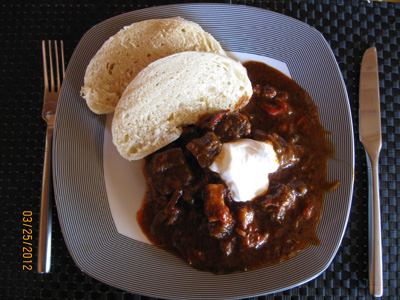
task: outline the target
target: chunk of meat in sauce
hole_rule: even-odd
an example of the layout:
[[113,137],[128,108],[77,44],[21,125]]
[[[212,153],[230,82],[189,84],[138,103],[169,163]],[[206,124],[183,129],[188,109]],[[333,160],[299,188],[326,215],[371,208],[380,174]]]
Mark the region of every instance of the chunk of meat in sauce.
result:
[[240,139],[250,135],[251,133],[251,123],[246,115],[239,113],[235,112],[233,113],[226,114],[216,126],[214,131],[216,135],[223,143],[232,141]]
[[169,194],[180,188],[189,184],[194,178],[191,170],[185,159],[181,148],[172,148],[159,153],[156,153],[153,157],[150,164],[150,173],[153,184],[155,188],[159,193],[164,195]]
[[[177,206],[178,202],[182,195],[182,190],[176,190],[173,194],[166,206],[157,213],[153,220],[151,224],[150,229],[151,234],[155,235],[163,226],[167,225],[173,225],[177,220],[182,210]],[[162,240],[164,237],[158,237]]]
[[257,249],[264,245],[268,240],[269,234],[270,233],[261,233],[256,231],[252,231],[243,236],[242,243],[242,245],[248,248],[252,248]]
[[248,248],[254,248],[256,249],[263,245],[268,239],[268,233],[260,233],[258,230],[259,226],[253,226],[255,212],[251,207],[245,206],[238,209],[236,217],[237,221],[235,230],[241,237],[241,241],[242,245]]
[[237,214],[237,228],[239,228],[241,230],[247,230],[249,226],[253,221],[254,217],[254,210],[251,209],[246,206],[245,207],[239,208]]
[[214,132],[207,132],[205,135],[198,139],[194,139],[185,146],[197,159],[201,167],[205,168],[209,166],[213,163],[215,157],[221,152],[222,144]]
[[268,141],[272,142],[275,151],[278,157],[280,163],[280,167],[283,168],[291,167],[299,161],[299,152],[295,144],[289,143],[282,137],[275,133],[271,134],[268,134],[260,130],[256,130],[253,134],[253,139],[260,141]]
[[183,193],[182,197],[185,202],[191,205],[193,205],[195,201],[195,196],[198,194],[202,195],[202,192],[204,185],[208,183],[208,178],[209,177],[205,176],[199,179],[198,179],[194,182],[193,182],[189,185],[183,187]]
[[177,219],[177,218],[181,211],[177,205],[178,201],[180,198],[182,194],[182,190],[176,190],[163,210],[160,211],[155,218],[153,223],[161,223],[165,221],[166,225],[170,225],[174,223]]
[[233,228],[234,222],[228,206],[225,203],[225,186],[222,184],[209,184],[205,186],[205,212],[208,218],[210,235],[218,239],[224,238],[225,236],[230,234]]
[[276,208],[274,211],[273,217],[276,221],[281,222],[285,219],[287,212],[291,210],[296,201],[297,198],[305,195],[308,191],[306,185],[300,181],[293,180],[287,184],[281,184],[271,183],[270,189],[272,192],[265,196],[262,204],[265,208],[269,208],[273,207]]

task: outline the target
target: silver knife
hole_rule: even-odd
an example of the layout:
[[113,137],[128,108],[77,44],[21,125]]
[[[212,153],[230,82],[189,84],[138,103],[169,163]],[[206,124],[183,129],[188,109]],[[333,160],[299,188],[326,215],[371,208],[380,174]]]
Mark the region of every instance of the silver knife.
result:
[[369,184],[369,282],[369,288],[371,295],[378,297],[382,296],[383,292],[382,253],[380,202],[379,189],[378,162],[382,143],[381,132],[380,98],[379,91],[379,79],[378,72],[377,51],[375,47],[371,47],[365,53],[362,62],[360,76],[360,91],[359,98],[360,106],[359,111],[360,139],[365,149],[367,155]]

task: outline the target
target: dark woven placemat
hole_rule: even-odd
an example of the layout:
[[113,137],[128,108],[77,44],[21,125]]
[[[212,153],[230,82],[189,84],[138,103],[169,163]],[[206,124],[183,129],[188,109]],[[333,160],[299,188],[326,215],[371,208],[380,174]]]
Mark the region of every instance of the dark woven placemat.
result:
[[[126,1],[89,1],[33,0],[29,1],[11,1],[6,4],[0,4],[0,86],[1,90],[0,107],[1,132],[0,181],[1,208],[0,217],[1,246],[0,253],[0,299],[149,299],[143,296],[126,293],[92,279],[77,268],[65,245],[58,222],[55,207],[53,207],[53,255],[52,270],[51,274],[41,275],[36,273],[36,246],[32,248],[33,259],[32,270],[23,270],[23,211],[32,211],[33,245],[37,244],[37,239],[45,130],[45,124],[41,118],[43,91],[41,45],[41,39],[64,39],[67,61],[82,35],[92,26],[105,19],[122,13],[151,6],[202,1]],[[290,290],[257,299],[368,299],[367,264],[367,177],[364,151],[358,139],[358,104],[359,70],[363,53],[369,46],[377,46],[380,76],[383,143],[380,162],[382,225],[383,231],[384,299],[397,299],[400,294],[400,105],[399,89],[400,21],[400,4],[359,1],[326,1],[231,1],[232,3],[261,7],[299,19],[318,29],[325,37],[332,48],[344,77],[347,86],[354,120],[356,159],[354,195],[349,223],[341,246],[333,262],[324,273],[314,280]],[[203,1],[225,3],[230,1]]]

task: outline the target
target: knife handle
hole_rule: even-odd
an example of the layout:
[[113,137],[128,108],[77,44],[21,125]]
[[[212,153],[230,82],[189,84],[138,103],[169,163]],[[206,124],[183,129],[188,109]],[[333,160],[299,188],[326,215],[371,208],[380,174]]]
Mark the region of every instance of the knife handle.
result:
[[380,203],[379,188],[378,161],[378,154],[371,158],[368,154],[369,176],[371,180],[369,180],[369,231],[369,284],[370,294],[376,297],[381,297],[383,294],[383,282],[382,259],[381,223]]

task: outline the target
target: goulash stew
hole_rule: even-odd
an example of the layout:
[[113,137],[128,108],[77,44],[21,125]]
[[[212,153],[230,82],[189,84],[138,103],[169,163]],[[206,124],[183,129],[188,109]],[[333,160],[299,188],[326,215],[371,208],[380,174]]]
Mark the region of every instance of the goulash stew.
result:
[[[253,86],[253,95],[247,106],[237,112],[222,111],[201,116],[195,125],[185,127],[181,138],[146,158],[143,167],[147,185],[146,195],[137,217],[142,230],[153,243],[184,258],[189,264],[198,269],[220,274],[249,270],[286,260],[311,244],[318,244],[316,228],[321,212],[325,192],[334,186],[326,182],[327,159],[330,153],[326,143],[324,128],[320,125],[317,108],[306,91],[295,82],[280,72],[262,63],[252,61],[244,64]],[[266,193],[246,202],[234,202],[231,192],[219,174],[211,171],[209,167],[220,152],[223,144],[244,138],[271,142],[281,165],[277,171],[269,175],[269,186]]]

